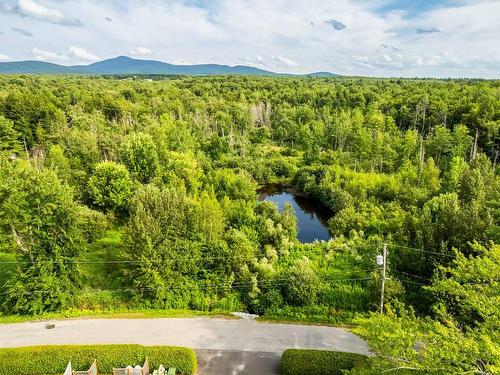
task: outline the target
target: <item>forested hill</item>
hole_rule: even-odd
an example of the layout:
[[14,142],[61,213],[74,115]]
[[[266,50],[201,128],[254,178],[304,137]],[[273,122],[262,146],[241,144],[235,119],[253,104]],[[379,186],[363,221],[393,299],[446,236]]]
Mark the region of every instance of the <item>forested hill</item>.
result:
[[[378,356],[370,360],[374,370],[365,374],[395,373],[401,368],[424,374],[499,374],[500,365],[500,143],[500,81],[407,80],[334,78],[224,77],[161,77],[153,81],[97,77],[11,76],[0,76],[0,315],[37,315],[49,312],[73,315],[85,310],[176,309],[210,312],[248,311],[274,319],[353,324]],[[291,204],[280,210],[271,202],[258,200],[259,187],[265,185],[288,186],[329,208],[329,241],[302,244],[297,237],[297,218]],[[387,252],[383,315],[380,311],[382,273],[375,260],[386,244]]]
[[[124,56],[117,57],[87,65],[66,66],[39,61],[0,62],[0,74],[81,74],[104,75],[128,75],[132,74],[151,75],[230,75],[278,76],[280,74],[248,66],[239,65],[235,66],[212,64],[186,65],[176,65],[153,60],[143,60],[135,59]],[[334,74],[326,72],[317,72],[309,74],[312,76],[333,76]]]

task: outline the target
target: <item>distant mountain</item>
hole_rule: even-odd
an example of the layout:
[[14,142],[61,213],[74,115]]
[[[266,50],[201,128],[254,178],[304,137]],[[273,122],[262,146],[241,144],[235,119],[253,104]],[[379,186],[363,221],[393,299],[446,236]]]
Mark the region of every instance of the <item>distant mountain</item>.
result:
[[[212,64],[188,65],[176,65],[153,60],[141,60],[123,56],[101,61],[88,65],[65,66],[56,64],[38,61],[28,61],[6,62],[0,63],[0,74],[80,74],[103,75],[126,75],[133,74],[156,75],[225,75],[229,74],[242,75],[276,76],[281,74],[252,67],[239,65],[235,66]],[[334,76],[336,74],[325,72],[318,72],[316,73],[306,74],[306,76],[319,76],[323,77]]]
[[324,78],[338,76],[340,75],[329,72],[315,72],[313,73],[305,74],[305,76],[316,77],[326,77]]
[[70,72],[68,67],[63,66],[51,63],[44,62],[38,61],[20,61],[16,62],[0,62],[0,73],[13,74],[47,74],[68,73]]

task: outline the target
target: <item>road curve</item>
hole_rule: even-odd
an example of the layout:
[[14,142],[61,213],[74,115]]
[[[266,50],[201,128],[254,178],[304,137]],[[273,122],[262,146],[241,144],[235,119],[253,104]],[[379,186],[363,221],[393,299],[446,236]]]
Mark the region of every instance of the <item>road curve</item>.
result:
[[16,347],[38,345],[77,344],[116,344],[171,345],[183,346],[198,349],[279,353],[289,348],[325,349],[365,354],[370,354],[367,344],[357,336],[340,328],[320,326],[266,323],[244,320],[236,320],[213,318],[167,318],[163,319],[84,319],[55,321],[55,329],[45,329],[46,322],[35,322],[0,325],[0,347]]

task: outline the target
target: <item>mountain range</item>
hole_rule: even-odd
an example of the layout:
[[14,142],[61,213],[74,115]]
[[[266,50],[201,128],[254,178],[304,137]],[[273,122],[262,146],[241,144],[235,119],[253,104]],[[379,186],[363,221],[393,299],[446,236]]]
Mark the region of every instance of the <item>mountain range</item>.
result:
[[[269,76],[288,75],[292,76],[295,74],[287,74],[277,73],[253,67],[241,65],[234,66],[214,64],[184,65],[177,65],[154,60],[145,60],[135,59],[125,56],[120,56],[87,65],[81,65],[67,66],[35,60],[6,62],[0,62],[0,74],[78,74],[101,75],[128,75],[132,74],[147,75],[243,75]],[[314,72],[303,76],[318,76],[323,77],[336,76],[335,74],[327,72]]]

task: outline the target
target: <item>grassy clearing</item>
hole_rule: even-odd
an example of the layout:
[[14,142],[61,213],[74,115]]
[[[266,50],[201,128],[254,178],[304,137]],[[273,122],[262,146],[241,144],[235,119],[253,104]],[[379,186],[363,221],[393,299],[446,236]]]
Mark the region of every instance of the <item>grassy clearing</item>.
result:
[[83,262],[80,268],[82,275],[82,284],[91,289],[113,289],[121,286],[121,280],[123,264],[117,263],[103,263],[106,262],[116,262],[121,260],[122,244],[122,230],[117,228],[113,228],[106,231],[103,237],[99,239],[90,246],[89,250],[81,254],[79,261]]

